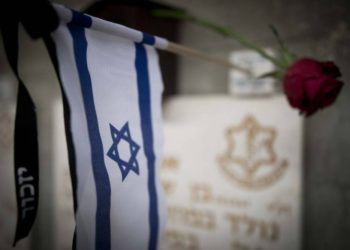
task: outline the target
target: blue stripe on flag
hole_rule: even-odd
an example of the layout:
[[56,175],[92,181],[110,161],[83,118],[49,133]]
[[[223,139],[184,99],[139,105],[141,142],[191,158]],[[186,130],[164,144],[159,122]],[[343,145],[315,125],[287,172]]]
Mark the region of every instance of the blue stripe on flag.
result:
[[111,248],[110,217],[111,191],[110,182],[104,160],[103,146],[99,130],[96,111],[94,103],[92,85],[87,63],[87,41],[85,35],[84,27],[76,24],[84,23],[87,27],[91,26],[92,21],[90,17],[81,13],[73,11],[73,20],[67,25],[73,40],[75,59],[80,81],[87,121],[88,131],[91,149],[91,158],[97,198],[96,218],[95,239],[95,248],[98,250],[108,250]]
[[141,120],[141,126],[143,138],[143,146],[145,154],[147,158],[148,176],[148,188],[150,203],[149,213],[150,231],[150,237],[148,246],[148,250],[153,250],[157,248],[158,234],[158,204],[156,188],[155,181],[155,156],[153,146],[152,114],[151,113],[151,98],[149,78],[148,71],[148,65],[146,51],[144,45],[141,43],[135,43],[136,51],[135,65],[137,73],[137,77],[139,105]]
[[155,38],[154,36],[144,32],[143,35],[143,39],[141,43],[150,45],[154,45],[155,43]]

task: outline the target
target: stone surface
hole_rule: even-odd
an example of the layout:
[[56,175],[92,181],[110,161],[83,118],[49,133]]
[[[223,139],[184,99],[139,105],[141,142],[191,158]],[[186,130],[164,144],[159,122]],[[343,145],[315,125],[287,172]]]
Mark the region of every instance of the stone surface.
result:
[[[290,109],[283,95],[275,96],[274,98],[236,99],[226,95],[211,95],[209,96],[188,96],[176,97],[167,102],[164,109],[164,158],[160,173],[160,178],[165,190],[168,212],[167,225],[160,249],[169,250],[182,249],[219,250],[240,249],[299,250],[301,243],[301,166],[302,120],[296,111]],[[283,118],[287,113],[290,118],[286,124]]]

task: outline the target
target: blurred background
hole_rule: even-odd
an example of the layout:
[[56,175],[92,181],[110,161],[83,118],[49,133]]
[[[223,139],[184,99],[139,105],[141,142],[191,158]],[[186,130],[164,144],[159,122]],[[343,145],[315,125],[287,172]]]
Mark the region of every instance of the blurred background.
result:
[[[110,1],[63,0],[54,2],[79,10],[178,42],[228,60],[231,55],[244,49],[237,43],[191,23],[157,19],[150,14],[150,10],[162,6],[184,9],[196,15],[234,29],[259,44],[272,50],[277,48],[277,44],[268,27],[269,23],[276,26],[289,47],[298,54],[324,60],[333,60],[340,67],[345,85],[334,105],[303,120],[295,110],[290,109],[281,94],[251,98],[234,96],[229,90],[230,78],[228,69],[223,67],[185,57],[180,57],[164,52],[159,53],[165,88],[164,114],[165,122],[166,156],[161,173],[165,190],[172,205],[169,209],[169,223],[172,227],[166,234],[162,249],[214,249],[215,245],[206,246],[204,235],[218,235],[231,242],[221,249],[253,250],[262,249],[350,249],[350,85],[350,2],[345,0],[326,1],[322,0],[267,0],[158,0],[156,4],[146,1]],[[70,249],[74,227],[69,172],[67,164],[62,115],[61,98],[57,80],[42,41],[32,41],[21,29],[20,36],[20,73],[24,78],[37,105],[39,126],[40,154],[40,200],[38,217],[30,237],[19,244],[15,249]],[[180,132],[192,134],[193,130],[206,123],[212,114],[223,123],[203,127],[203,133],[214,127],[219,129],[222,142],[210,141],[214,147],[203,148],[202,155],[210,155],[213,149],[218,148],[213,157],[217,157],[227,151],[228,138],[224,139],[225,131],[230,128],[234,130],[247,124],[276,131],[278,135],[273,147],[278,157],[289,162],[287,170],[274,185],[253,190],[238,184],[229,176],[208,184],[211,171],[201,177],[193,173],[201,162],[196,162],[180,148],[191,150],[196,144],[185,145]],[[13,130],[16,92],[16,81],[7,63],[1,43],[0,64],[0,147],[1,176],[0,213],[0,249],[10,249],[15,231],[16,209],[13,176]],[[277,219],[269,213],[274,207],[279,211],[287,211],[284,219]],[[183,181],[190,188],[179,190],[173,197],[170,190]],[[278,237],[265,232],[275,221],[278,225]],[[192,224],[180,223],[187,218],[200,222]],[[246,228],[249,223],[264,225],[260,227]],[[196,227],[205,220],[206,228]],[[232,174],[233,168],[227,166],[225,170]],[[179,199],[184,206],[175,203]],[[216,169],[224,168],[218,163]],[[276,196],[282,199],[267,199]],[[230,121],[225,114],[233,117]],[[210,220],[214,220],[212,229]],[[227,207],[227,202],[234,205]]]

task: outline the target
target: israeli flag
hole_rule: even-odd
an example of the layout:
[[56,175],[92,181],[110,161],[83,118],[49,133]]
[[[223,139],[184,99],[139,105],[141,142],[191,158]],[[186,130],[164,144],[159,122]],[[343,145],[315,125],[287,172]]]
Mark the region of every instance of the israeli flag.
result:
[[45,41],[60,78],[65,107],[66,129],[74,193],[76,224],[74,248],[84,250],[103,250],[116,249],[129,250],[156,249],[164,225],[165,211],[162,192],[158,176],[159,164],[162,152],[162,134],[161,97],[163,86],[155,47],[166,47],[166,40],[96,18],[56,5],[55,7],[61,19],[60,27]]

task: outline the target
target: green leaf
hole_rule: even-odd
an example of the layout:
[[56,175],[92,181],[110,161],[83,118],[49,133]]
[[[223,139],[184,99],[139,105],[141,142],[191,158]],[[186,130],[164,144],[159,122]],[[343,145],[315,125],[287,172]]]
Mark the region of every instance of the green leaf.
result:
[[280,57],[283,61],[286,66],[288,67],[296,58],[296,56],[292,53],[290,51],[287,47],[279,34],[278,30],[274,26],[270,24],[269,26],[280,47]]
[[260,79],[267,78],[279,78],[280,74],[280,71],[276,70],[277,71],[273,71],[265,73],[264,74],[259,76],[258,78]]

